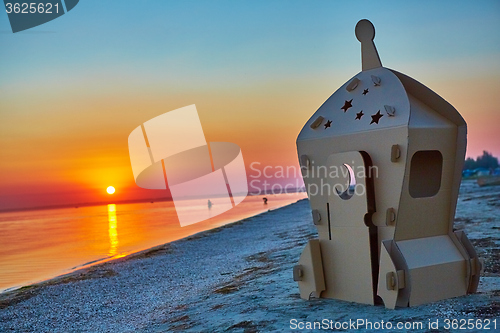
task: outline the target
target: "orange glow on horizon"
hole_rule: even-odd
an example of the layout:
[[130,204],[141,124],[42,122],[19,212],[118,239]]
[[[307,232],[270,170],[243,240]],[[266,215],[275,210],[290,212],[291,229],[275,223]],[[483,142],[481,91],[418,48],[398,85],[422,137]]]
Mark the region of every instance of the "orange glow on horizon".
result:
[[[256,169],[262,171],[267,166],[271,167],[269,172],[274,174],[277,167],[298,166],[298,160],[295,141],[303,125],[321,105],[347,78],[341,77],[335,82],[328,82],[320,76],[317,82],[303,81],[289,81],[263,92],[260,86],[247,90],[244,95],[230,87],[208,92],[200,91],[174,97],[167,102],[158,96],[152,96],[147,100],[125,93],[121,96],[92,96],[75,107],[71,101],[78,96],[76,91],[67,91],[67,96],[49,110],[50,118],[43,112],[32,115],[27,125],[21,113],[8,114],[9,126],[4,127],[2,133],[9,141],[0,148],[2,183],[0,187],[0,209],[99,202],[116,201],[170,197],[169,190],[148,190],[140,188],[135,184],[130,162],[127,138],[131,130],[141,123],[158,115],[196,102],[207,142],[232,142],[240,146],[245,163],[249,182],[259,177]],[[421,81],[452,104],[462,114],[468,125],[468,143],[467,156],[475,158],[487,150],[496,157],[500,156],[499,136],[496,124],[500,121],[500,115],[495,108],[500,102],[500,97],[494,90],[500,82],[497,78],[472,77],[462,80],[451,77],[440,77],[440,80],[410,71],[403,71]],[[15,104],[21,110],[39,109],[39,104],[8,95],[1,102]],[[88,116],[75,124],[71,132],[57,124],[71,122],[67,109],[84,113]],[[111,194],[104,191],[110,184],[117,190]],[[269,181],[284,184],[283,178]],[[300,94],[293,96],[299,86]],[[297,174],[297,178],[300,186],[301,175]],[[286,181],[295,184],[294,178]],[[35,164],[38,172],[32,172]],[[122,102],[113,104],[116,99]],[[27,126],[34,123],[38,126]]]

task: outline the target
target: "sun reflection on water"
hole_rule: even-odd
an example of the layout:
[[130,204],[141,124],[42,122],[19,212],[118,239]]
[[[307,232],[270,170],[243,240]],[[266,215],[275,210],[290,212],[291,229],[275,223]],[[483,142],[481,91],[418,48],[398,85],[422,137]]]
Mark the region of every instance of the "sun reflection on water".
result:
[[110,256],[114,256],[117,254],[118,242],[117,222],[116,211],[116,205],[114,204],[108,204],[108,216],[109,228],[108,226],[109,234],[109,238],[110,246],[108,255]]

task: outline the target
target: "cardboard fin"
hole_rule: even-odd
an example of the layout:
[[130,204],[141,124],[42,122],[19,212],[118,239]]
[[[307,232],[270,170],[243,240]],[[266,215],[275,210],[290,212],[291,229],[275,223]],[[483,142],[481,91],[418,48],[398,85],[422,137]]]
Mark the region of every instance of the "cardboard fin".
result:
[[312,295],[319,298],[323,290],[325,290],[325,285],[321,255],[320,243],[318,239],[309,240],[301,255],[297,266],[294,267],[294,279],[298,282],[300,293],[300,297],[303,299],[309,300]]

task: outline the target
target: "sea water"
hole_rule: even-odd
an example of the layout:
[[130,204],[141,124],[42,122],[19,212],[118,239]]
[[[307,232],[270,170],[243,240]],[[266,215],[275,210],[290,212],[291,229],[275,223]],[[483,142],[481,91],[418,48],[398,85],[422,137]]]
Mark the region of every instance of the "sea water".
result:
[[[286,205],[307,197],[305,193],[293,193],[289,194],[250,196],[231,210],[202,222],[183,227],[179,223],[173,201],[120,204],[9,212],[0,213],[0,292],[47,279],[93,264],[114,259],[158,245],[174,241],[202,231],[211,229]],[[193,211],[207,209],[209,206],[193,207]],[[268,203],[264,204],[263,197],[268,198]]]

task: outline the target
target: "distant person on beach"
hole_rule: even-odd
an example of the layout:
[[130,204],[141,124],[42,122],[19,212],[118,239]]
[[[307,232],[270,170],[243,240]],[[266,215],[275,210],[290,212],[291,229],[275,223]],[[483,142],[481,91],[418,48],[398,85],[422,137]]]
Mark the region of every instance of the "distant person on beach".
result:
[[208,202],[208,208],[211,209],[212,205],[213,205],[211,201],[209,199]]
[[264,197],[263,200],[265,205],[267,205],[268,200],[267,197]]

